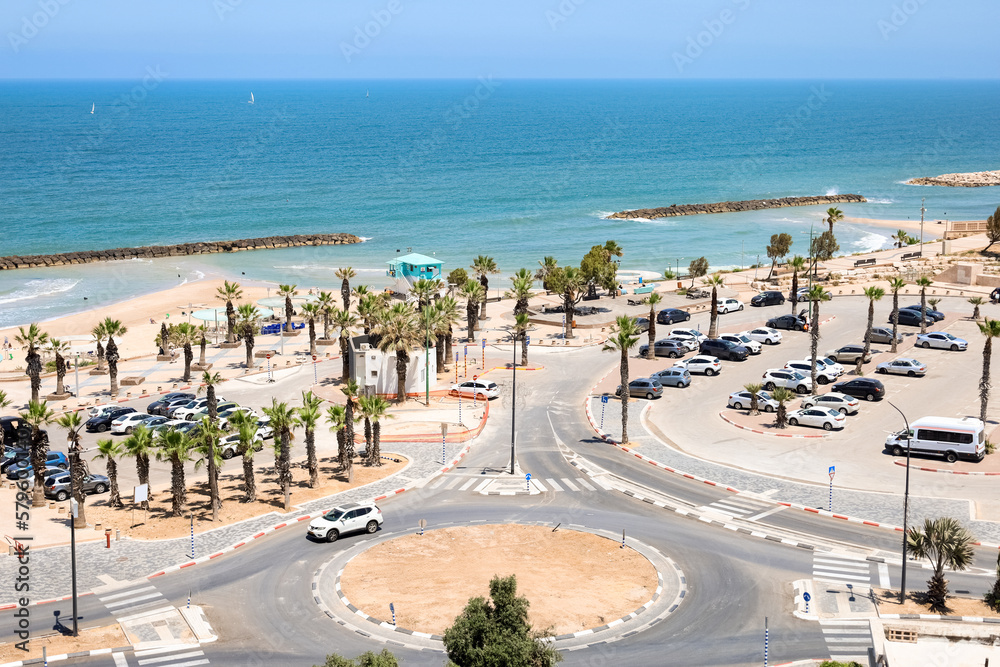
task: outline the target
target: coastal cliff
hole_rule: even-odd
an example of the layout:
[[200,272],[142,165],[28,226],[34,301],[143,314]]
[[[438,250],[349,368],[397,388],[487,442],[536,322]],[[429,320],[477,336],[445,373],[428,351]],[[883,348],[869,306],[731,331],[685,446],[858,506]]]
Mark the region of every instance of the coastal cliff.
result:
[[943,186],[952,187],[977,187],[1000,186],[1000,171],[983,171],[985,172],[962,173],[946,174],[934,177],[924,177],[911,179],[905,182],[911,185]]
[[359,237],[348,233],[277,236],[238,240],[201,242],[172,245],[81,251],[47,255],[17,256],[0,257],[0,270],[35,268],[110,261],[196,255],[293,247],[350,244],[362,242]]
[[703,214],[726,213],[799,206],[821,205],[843,203],[862,203],[867,201],[863,196],[852,194],[805,197],[789,197],[777,199],[755,200],[701,204],[677,205],[652,209],[642,209],[618,212],[607,216],[608,219],[632,219],[641,218],[648,219]]

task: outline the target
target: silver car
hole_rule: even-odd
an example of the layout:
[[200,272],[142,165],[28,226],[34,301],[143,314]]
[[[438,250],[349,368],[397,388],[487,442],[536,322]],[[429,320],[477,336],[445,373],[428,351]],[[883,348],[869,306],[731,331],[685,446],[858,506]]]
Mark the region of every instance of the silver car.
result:
[[907,358],[900,358],[895,360],[884,362],[877,365],[876,372],[884,374],[891,374],[904,375],[911,377],[924,376],[927,370],[927,366],[915,359]]
[[802,399],[801,404],[801,408],[810,408],[814,407],[834,409],[846,415],[851,414],[856,414],[859,410],[860,400],[848,395],[836,392],[831,392],[826,394],[809,396]]
[[[892,341],[892,329],[887,327],[873,327],[871,331],[871,337],[870,339],[872,343],[881,343],[890,344]],[[902,342],[903,338],[903,334],[897,334],[897,343]]]
[[[70,475],[64,472],[64,474],[50,477],[45,480],[44,487],[44,494],[46,497],[53,498],[58,501],[64,501],[70,497]],[[105,476],[97,474],[88,474],[83,476],[83,489],[85,493],[89,493],[100,494],[106,492],[109,488],[109,479]]]
[[671,367],[657,372],[650,375],[650,379],[658,381],[662,386],[687,387],[691,385],[691,375],[687,370],[678,368]]
[[[752,398],[750,392],[743,390],[730,394],[727,406],[739,410],[750,407]],[[757,392],[758,406],[759,409],[769,413],[776,411],[778,404],[767,391],[763,391]]]
[[915,346],[925,348],[934,348],[945,349],[953,351],[963,351],[967,349],[968,342],[947,332],[929,332],[922,334],[918,334]]

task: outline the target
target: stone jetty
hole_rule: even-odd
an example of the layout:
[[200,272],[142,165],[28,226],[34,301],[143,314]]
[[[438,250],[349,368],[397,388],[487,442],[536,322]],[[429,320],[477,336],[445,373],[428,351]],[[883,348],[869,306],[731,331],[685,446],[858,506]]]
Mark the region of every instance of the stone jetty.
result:
[[46,255],[16,256],[0,257],[0,270],[36,268],[124,260],[184,256],[294,247],[351,244],[362,242],[360,238],[351,234],[336,233],[332,234],[314,234],[268,237],[226,241],[212,241],[160,246],[152,246],[103,250],[92,250]]
[[867,201],[865,197],[854,194],[801,197],[790,197],[775,199],[720,202],[720,203],[675,205],[652,209],[641,209],[610,214],[607,219],[652,219],[691,215],[738,212],[799,206],[823,205],[843,203],[862,203]]
[[1000,186],[1000,171],[985,171],[983,172],[946,174],[934,177],[922,177],[908,180],[905,184],[918,185],[958,187],[977,187]]

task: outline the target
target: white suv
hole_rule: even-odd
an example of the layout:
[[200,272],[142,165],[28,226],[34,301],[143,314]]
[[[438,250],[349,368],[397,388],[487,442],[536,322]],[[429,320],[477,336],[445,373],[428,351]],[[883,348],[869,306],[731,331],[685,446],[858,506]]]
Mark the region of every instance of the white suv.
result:
[[744,304],[736,298],[726,298],[718,300],[717,309],[717,313],[722,314],[744,310]]
[[343,534],[362,531],[372,534],[376,532],[383,521],[381,510],[373,503],[362,504],[350,503],[336,508],[311,521],[308,530],[308,535],[314,538],[334,542]]
[[760,342],[752,339],[744,333],[738,334],[723,334],[719,336],[720,339],[732,342],[738,345],[745,347],[752,355],[760,354],[762,350],[762,346]]
[[744,335],[752,339],[761,343],[770,345],[779,344],[783,338],[781,332],[769,327],[758,327],[753,329],[742,332],[740,335]]
[[698,343],[707,339],[707,335],[697,329],[683,328],[675,328],[670,331],[668,335],[669,337],[679,339],[692,340]]
[[110,430],[111,434],[122,434],[129,435],[133,432],[134,428],[145,422],[154,418],[156,416],[143,413],[136,412],[123,415],[112,422]]
[[[185,406],[178,409],[171,415],[171,419],[176,419],[191,420],[194,415],[207,407],[208,401],[207,397],[203,397],[192,401]],[[220,396],[216,398],[217,405],[227,401],[225,398]]]
[[771,392],[776,387],[784,387],[800,394],[810,393],[812,389],[812,382],[810,378],[795,370],[789,369],[772,369],[765,371],[762,377],[763,388]]
[[[827,384],[835,380],[840,374],[830,369],[818,358],[816,364],[818,384]],[[785,369],[796,370],[811,379],[811,360],[791,360],[785,364]]]

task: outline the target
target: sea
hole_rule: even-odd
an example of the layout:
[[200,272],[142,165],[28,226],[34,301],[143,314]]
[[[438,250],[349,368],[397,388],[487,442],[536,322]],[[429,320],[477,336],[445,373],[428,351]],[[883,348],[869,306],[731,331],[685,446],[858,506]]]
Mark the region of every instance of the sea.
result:
[[[679,204],[844,193],[862,194],[869,203],[839,205],[848,217],[918,221],[923,200],[931,237],[937,220],[985,219],[1000,203],[1000,189],[905,186],[907,178],[1000,168],[1000,84],[996,81],[753,81],[507,80],[487,75],[475,80],[271,81],[180,81],[161,74],[129,81],[0,81],[0,256],[309,233],[347,232],[365,238],[362,244],[0,272],[0,327],[45,320],[209,277],[294,283],[302,287],[336,287],[335,268],[350,265],[360,274],[354,282],[387,286],[386,261],[411,250],[440,258],[446,272],[482,254],[494,257],[505,276],[550,254],[563,264],[578,263],[590,247],[614,238],[624,249],[622,269],[681,269],[702,255],[717,269],[767,262],[765,247],[774,233],[792,233],[794,253],[807,254],[810,234],[823,231],[823,206],[650,220],[605,220],[614,211]],[[891,228],[841,223],[835,228],[842,254],[891,247]]]

